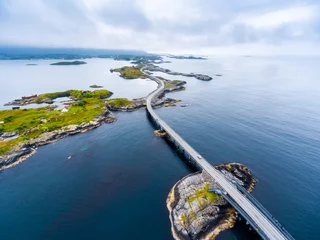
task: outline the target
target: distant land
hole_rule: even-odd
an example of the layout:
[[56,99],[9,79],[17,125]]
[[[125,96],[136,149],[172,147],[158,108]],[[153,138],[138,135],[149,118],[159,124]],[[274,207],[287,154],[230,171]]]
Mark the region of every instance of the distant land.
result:
[[181,56],[171,55],[166,56],[170,58],[181,59],[185,59],[200,60],[207,60],[207,58],[202,57],[188,56]]
[[87,64],[86,62],[82,61],[77,61],[67,62],[63,61],[65,62],[58,62],[49,64],[52,65],[78,65]]
[[25,60],[48,59],[57,59],[72,60],[90,58],[111,58],[115,60],[141,61],[141,58],[146,59],[154,60],[161,59],[159,56],[142,51],[138,50],[125,50],[91,49],[69,48],[47,48],[25,47],[11,47],[0,46],[0,60]]

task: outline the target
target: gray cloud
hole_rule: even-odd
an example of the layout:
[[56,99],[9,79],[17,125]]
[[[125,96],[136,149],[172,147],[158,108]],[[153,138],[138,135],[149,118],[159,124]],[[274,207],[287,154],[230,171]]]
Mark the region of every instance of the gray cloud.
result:
[[119,48],[143,49],[151,51],[195,51],[199,48],[215,48],[239,46],[243,44],[263,44],[280,45],[284,43],[290,45],[308,43],[318,44],[320,34],[319,13],[320,4],[315,0],[296,1],[288,0],[263,0],[258,2],[254,0],[246,0],[242,1],[234,0],[227,1],[223,0],[178,0],[174,1],[166,0],[157,1],[147,0],[59,0],[52,1],[40,0],[0,0],[0,44],[10,44],[40,46]]

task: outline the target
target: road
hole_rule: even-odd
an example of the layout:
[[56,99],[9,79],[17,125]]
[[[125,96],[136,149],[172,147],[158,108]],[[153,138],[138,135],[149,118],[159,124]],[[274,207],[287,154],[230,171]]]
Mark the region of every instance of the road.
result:
[[153,118],[163,129],[172,138],[181,146],[190,157],[194,159],[201,168],[206,171],[237,204],[246,212],[255,223],[258,227],[258,234],[260,230],[262,232],[261,236],[265,235],[269,239],[276,240],[287,239],[283,234],[268,218],[264,216],[262,212],[260,211],[231,183],[217,170],[203,158],[204,157],[199,158],[200,154],[194,149],[178,134],[164,121],[155,113],[152,107],[152,99],[164,88],[164,84],[162,80],[154,76],[150,76],[144,72],[149,78],[155,81],[159,84],[158,88],[147,96],[147,109],[150,114]]

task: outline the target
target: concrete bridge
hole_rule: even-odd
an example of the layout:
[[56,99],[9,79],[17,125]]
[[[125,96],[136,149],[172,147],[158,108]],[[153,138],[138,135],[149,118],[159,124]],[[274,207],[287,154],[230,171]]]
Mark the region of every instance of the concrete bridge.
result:
[[169,138],[190,158],[202,169],[208,173],[220,186],[220,191],[215,191],[224,197],[231,205],[237,209],[237,210],[258,233],[263,239],[281,240],[286,239],[293,239],[293,237],[280,225],[278,221],[273,218],[271,214],[267,212],[257,200],[252,200],[254,199],[250,194],[250,199],[247,194],[240,190],[238,185],[227,180],[221,172],[217,170],[210,164],[178,134],[164,121],[156,114],[152,107],[153,102],[155,97],[163,92],[164,86],[164,82],[160,79],[156,77],[144,72],[150,79],[156,81],[158,84],[158,88],[147,96],[147,111],[155,122],[161,129],[167,133]]

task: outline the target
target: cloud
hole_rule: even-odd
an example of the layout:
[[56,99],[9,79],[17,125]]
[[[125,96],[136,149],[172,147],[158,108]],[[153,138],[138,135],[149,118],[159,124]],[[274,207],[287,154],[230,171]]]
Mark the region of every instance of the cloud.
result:
[[308,49],[301,46],[318,46],[320,37],[320,4],[315,0],[296,1],[292,0],[245,0],[241,1],[235,0],[157,0],[57,0],[53,1],[39,0],[0,0],[0,44],[64,47],[81,47],[131,49],[141,49],[149,51],[166,52],[185,52],[196,53],[208,51],[207,55],[215,49],[231,49],[237,53],[236,49],[249,49],[252,45],[252,51],[257,51],[259,44],[263,50],[269,47],[273,49],[277,48],[282,49],[283,45],[292,46],[292,52],[296,51],[298,46],[301,49]]

